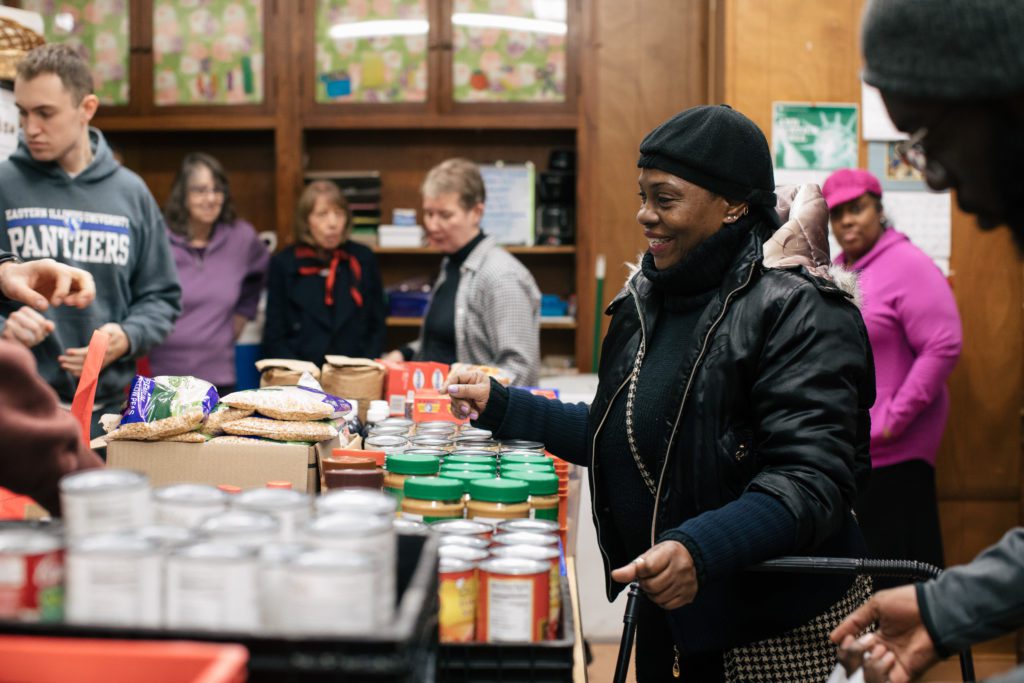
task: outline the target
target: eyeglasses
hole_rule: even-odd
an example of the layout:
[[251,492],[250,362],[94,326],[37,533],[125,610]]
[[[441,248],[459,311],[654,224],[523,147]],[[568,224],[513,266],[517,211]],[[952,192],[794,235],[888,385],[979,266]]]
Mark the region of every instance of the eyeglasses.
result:
[[935,160],[928,157],[924,144],[929,131],[925,126],[917,130],[910,138],[896,145],[895,152],[899,159],[913,168],[926,177],[932,185],[945,187],[948,183],[948,173],[943,165]]
[[215,187],[203,186],[190,186],[188,189],[189,194],[200,196],[211,195],[215,197],[223,197],[224,193],[223,189]]

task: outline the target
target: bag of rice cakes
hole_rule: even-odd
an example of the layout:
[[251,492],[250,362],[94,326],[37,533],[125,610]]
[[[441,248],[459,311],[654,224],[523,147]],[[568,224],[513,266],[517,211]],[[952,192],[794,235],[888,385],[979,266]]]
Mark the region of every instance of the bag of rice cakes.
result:
[[233,408],[223,403],[218,403],[207,417],[201,429],[201,433],[208,436],[218,436],[224,434],[223,425],[229,422],[247,417],[253,414],[254,410],[246,409]]
[[278,441],[292,441],[317,442],[332,439],[338,436],[338,430],[328,422],[285,420],[276,420],[259,417],[247,417],[224,425],[224,430],[229,434],[244,436],[257,436]]
[[238,391],[221,398],[222,403],[234,408],[254,411],[260,415],[278,420],[295,421],[304,421],[339,418],[351,411],[351,405],[345,400],[306,386],[272,386],[259,389]]
[[217,391],[210,383],[191,376],[159,376],[152,378],[137,375],[132,382],[127,406],[122,414],[118,428],[107,435],[107,440],[140,440],[153,441],[193,431],[211,411],[218,399]]

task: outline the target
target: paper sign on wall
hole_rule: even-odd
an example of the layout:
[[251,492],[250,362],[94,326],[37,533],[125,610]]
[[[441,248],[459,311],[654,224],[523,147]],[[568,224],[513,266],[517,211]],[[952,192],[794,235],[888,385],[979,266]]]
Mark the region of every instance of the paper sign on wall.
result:
[[14,98],[14,93],[8,89],[0,87],[0,160],[5,159],[13,153],[17,147],[19,124],[18,114]]
[[532,245],[534,241],[535,205],[535,168],[534,163],[528,162],[524,164],[506,164],[480,165],[479,168],[485,185],[486,195],[485,209],[481,225],[482,230],[489,235],[493,236],[499,244],[510,245]]

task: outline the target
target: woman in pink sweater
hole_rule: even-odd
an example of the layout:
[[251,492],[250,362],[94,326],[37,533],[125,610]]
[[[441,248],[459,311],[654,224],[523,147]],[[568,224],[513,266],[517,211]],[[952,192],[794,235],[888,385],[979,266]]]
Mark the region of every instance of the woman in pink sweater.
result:
[[833,233],[843,251],[834,262],[857,273],[862,294],[862,310],[874,356],[877,398],[870,412],[872,475],[867,489],[859,498],[855,507],[871,554],[875,557],[918,560],[944,566],[936,497],[934,465],[950,407],[945,383],[961,351],[961,326],[956,304],[947,281],[931,259],[888,223],[883,213],[881,185],[876,177],[864,170],[846,169],[832,173],[823,186]]

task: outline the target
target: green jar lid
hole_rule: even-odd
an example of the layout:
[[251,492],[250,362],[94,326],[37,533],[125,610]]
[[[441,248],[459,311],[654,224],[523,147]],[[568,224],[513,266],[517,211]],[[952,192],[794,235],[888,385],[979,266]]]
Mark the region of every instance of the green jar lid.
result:
[[426,500],[451,501],[460,499],[463,493],[464,483],[456,479],[441,477],[409,477],[404,484],[404,493],[406,498],[410,498]]
[[554,468],[540,463],[502,463],[501,468],[501,472],[527,471],[551,473],[555,472]]
[[478,501],[501,503],[518,503],[527,501],[529,493],[529,485],[525,482],[512,479],[491,478],[475,480],[470,483],[470,498]]
[[495,476],[496,467],[481,464],[463,463],[451,463],[443,462],[441,468],[441,472],[450,471],[469,471],[489,473],[491,476]]
[[437,474],[441,463],[438,456],[397,453],[387,455],[385,461],[385,467],[388,472],[399,474]]
[[558,476],[552,473],[532,471],[525,471],[515,470],[503,472],[503,478],[512,479],[527,482],[530,495],[550,495],[557,494],[559,482]]
[[536,453],[514,452],[502,453],[500,459],[502,464],[518,463],[525,464],[543,464],[548,465],[553,468],[554,464],[551,458],[541,454]]
[[445,457],[445,464],[457,464],[455,463],[468,464],[484,465],[494,469],[497,465],[497,461],[494,456],[482,455],[453,454]]
[[469,492],[470,482],[477,480],[494,478],[493,472],[489,471],[457,470],[448,470],[442,469],[441,476],[446,478],[459,480],[463,486],[462,490],[465,494]]

